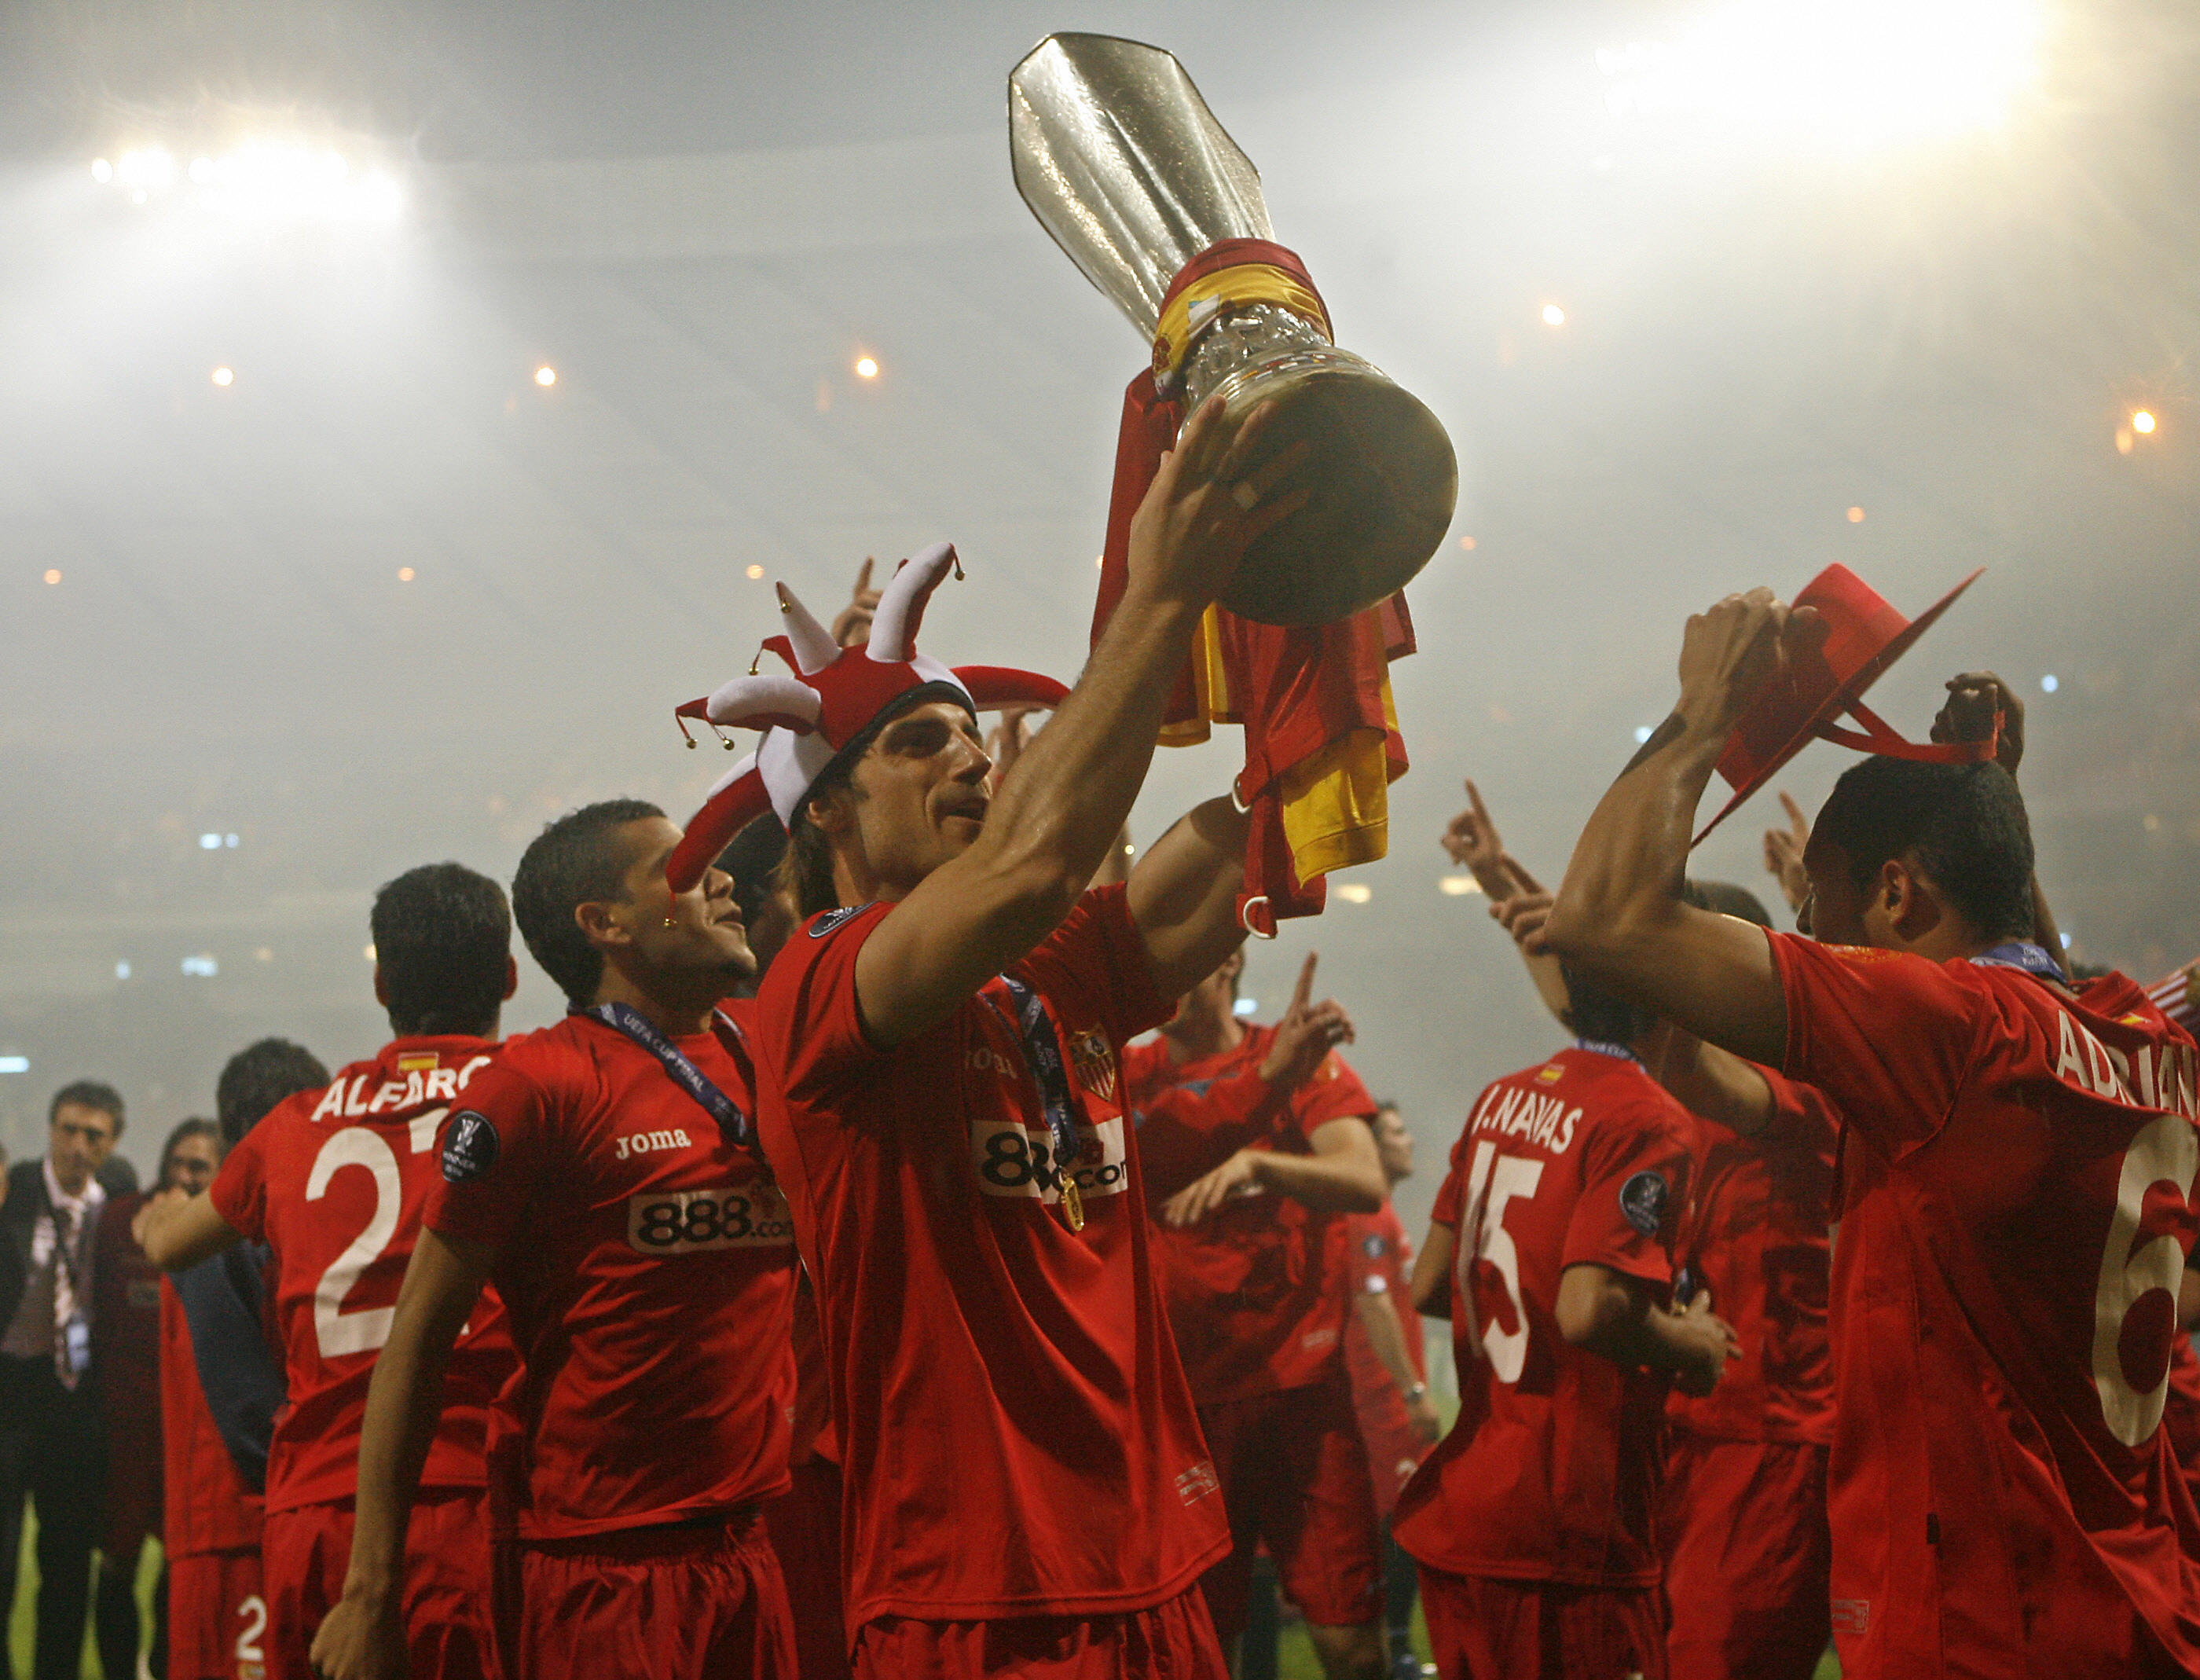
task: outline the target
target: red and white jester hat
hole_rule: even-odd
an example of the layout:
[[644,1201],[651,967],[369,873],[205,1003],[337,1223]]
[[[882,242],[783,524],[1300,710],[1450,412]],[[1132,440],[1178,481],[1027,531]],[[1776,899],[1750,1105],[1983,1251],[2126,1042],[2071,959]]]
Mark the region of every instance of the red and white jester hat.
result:
[[790,829],[811,787],[840,752],[896,705],[920,688],[935,691],[929,698],[958,702],[973,712],[1012,705],[1056,706],[1068,691],[1053,678],[1002,666],[949,667],[916,651],[916,641],[931,594],[951,570],[962,576],[954,547],[942,541],[902,562],[881,593],[867,644],[843,649],[782,582],[776,586],[787,632],[762,644],[787,664],[789,671],[738,676],[708,695],[676,707],[676,717],[763,731],[759,744],[714,786],[668,863],[668,881],[675,892],[687,891],[747,823],[769,809]]

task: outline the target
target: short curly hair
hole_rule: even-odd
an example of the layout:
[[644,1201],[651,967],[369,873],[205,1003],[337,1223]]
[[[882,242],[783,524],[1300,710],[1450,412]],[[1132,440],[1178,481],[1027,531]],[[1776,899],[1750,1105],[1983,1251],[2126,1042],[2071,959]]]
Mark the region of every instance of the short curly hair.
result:
[[612,841],[617,831],[633,822],[664,816],[659,806],[639,799],[623,799],[597,802],[567,813],[546,826],[524,852],[512,881],[512,910],[530,954],[576,1009],[589,1004],[602,975],[603,957],[576,922],[574,910],[583,903],[619,900],[623,895],[623,876],[632,860]]

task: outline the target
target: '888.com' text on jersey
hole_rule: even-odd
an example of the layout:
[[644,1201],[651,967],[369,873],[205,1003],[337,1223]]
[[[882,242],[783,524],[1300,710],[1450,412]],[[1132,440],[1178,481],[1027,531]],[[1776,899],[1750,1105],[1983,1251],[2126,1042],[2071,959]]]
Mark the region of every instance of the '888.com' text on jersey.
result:
[[[1052,1136],[1043,1119],[1018,1117],[1015,1110],[973,1106],[968,1115],[972,1165],[980,1192],[989,1197],[1033,1198],[1050,1206],[1062,1202],[1063,1168],[1055,1158]],[[1080,1151],[1068,1172],[1083,1201],[1120,1194],[1126,1187],[1129,1171],[1124,1122],[1120,1111],[1094,1121],[1091,1108],[1081,1106],[1075,1127]],[[997,1077],[1018,1087],[1029,1078],[1021,1055],[988,1033],[969,1047],[967,1057],[971,1078]],[[1089,1057],[1077,1061],[1079,1086],[1087,1085]]]
[[[550,1028],[508,1042],[498,1065],[477,1078],[445,1128],[441,1174],[425,1221],[440,1233],[488,1243],[526,1373],[506,1399],[526,1438],[526,1485],[512,1490],[520,1538],[556,1539],[693,1518],[764,1499],[787,1484],[794,1246],[787,1203],[759,1151],[723,1129],[648,1050],[600,1020],[578,1014]],[[744,1109],[753,1101],[752,1077],[739,1049],[706,1033],[675,1041],[699,1070]]]

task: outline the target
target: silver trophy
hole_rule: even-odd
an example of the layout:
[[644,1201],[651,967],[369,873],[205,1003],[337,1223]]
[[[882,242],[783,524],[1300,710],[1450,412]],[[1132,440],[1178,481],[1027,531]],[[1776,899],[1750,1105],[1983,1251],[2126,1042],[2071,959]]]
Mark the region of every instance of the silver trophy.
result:
[[[1278,404],[1269,446],[1278,450],[1303,437],[1312,444],[1309,505],[1254,544],[1221,601],[1245,618],[1281,625],[1329,624],[1383,600],[1418,573],[1442,541],[1455,505],[1457,463],[1445,430],[1428,408],[1365,360],[1336,347],[1312,320],[1280,303],[1257,301],[1222,306],[1192,321],[1193,348],[1179,370],[1186,415],[1219,391],[1237,416],[1267,401]],[[1180,63],[1164,50],[1117,38],[1067,32],[1047,37],[1010,74],[1009,92],[1012,161],[1018,190],[1038,219],[1084,273],[1151,342],[1170,283],[1189,260],[1226,238],[1273,238],[1256,170],[1215,119]]]

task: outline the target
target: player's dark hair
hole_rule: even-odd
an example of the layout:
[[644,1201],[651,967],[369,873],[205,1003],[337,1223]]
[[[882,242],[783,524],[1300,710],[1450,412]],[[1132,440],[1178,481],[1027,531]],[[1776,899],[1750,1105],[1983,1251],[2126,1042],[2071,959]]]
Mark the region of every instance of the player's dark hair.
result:
[[399,1037],[449,1034],[491,1035],[503,1000],[510,944],[511,916],[504,893],[496,882],[453,861],[411,869],[379,888],[371,913],[371,928],[392,1031]]
[[1571,963],[1561,963],[1568,1002],[1565,1022],[1578,1037],[1630,1046],[1656,1026],[1658,1016],[1646,1008],[1623,1000],[1600,989]]
[[327,1086],[331,1078],[323,1064],[306,1049],[290,1041],[272,1038],[261,1039],[234,1055],[224,1067],[217,1084],[216,1109],[225,1148],[231,1148],[278,1103],[298,1092]]
[[623,901],[623,879],[633,858],[614,839],[628,824],[664,815],[657,805],[636,799],[600,801],[565,814],[546,826],[524,852],[512,881],[512,909],[530,952],[575,1007],[588,1006],[601,978],[603,958],[575,920],[575,910],[583,903]]
[[1843,773],[1813,825],[1812,841],[1837,846],[1846,860],[1852,886],[1865,889],[1888,860],[1909,857],[1977,937],[1987,940],[2029,939],[2033,932],[2032,882],[2035,857],[2025,807],[2016,784],[1998,763],[1934,764],[1874,755]]
[[1761,928],[1770,928],[1773,924],[1767,910],[1753,893],[1738,884],[1717,881],[1700,881],[1691,878],[1684,882],[1682,897],[1698,908],[1747,921]]
[[753,926],[766,899],[777,888],[780,865],[788,849],[788,835],[775,814],[768,812],[749,822],[722,852],[715,866],[732,877],[734,898],[746,923]]
[[50,1099],[49,1111],[50,1127],[57,1117],[60,1106],[69,1104],[91,1109],[107,1115],[114,1121],[116,1139],[120,1139],[126,1125],[125,1101],[113,1086],[97,1080],[81,1080],[63,1086]]
[[177,1151],[183,1144],[194,1137],[206,1137],[214,1142],[218,1154],[226,1153],[220,1126],[212,1119],[195,1117],[184,1120],[173,1127],[163,1144],[153,1186],[156,1191],[167,1188],[171,1164]]

